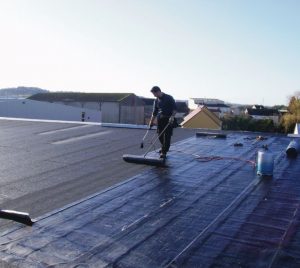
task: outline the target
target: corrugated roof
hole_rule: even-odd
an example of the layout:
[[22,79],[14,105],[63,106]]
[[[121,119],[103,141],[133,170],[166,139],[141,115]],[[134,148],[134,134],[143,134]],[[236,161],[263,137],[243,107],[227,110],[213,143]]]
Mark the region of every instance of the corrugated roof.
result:
[[[42,217],[31,227],[19,226],[1,235],[0,240],[0,258],[20,267],[43,265],[48,266],[74,267],[80,265],[98,267],[110,266],[123,267],[196,267],[200,265],[204,267],[298,267],[300,259],[299,199],[300,181],[300,158],[286,159],[285,150],[291,139],[283,136],[266,136],[264,140],[248,134],[228,134],[226,140],[207,137],[198,138],[193,137],[173,145],[167,161],[168,168],[150,168],[121,184]],[[269,148],[269,152],[273,154],[275,161],[273,178],[257,177],[253,163],[257,153],[263,146]],[[234,147],[236,142],[242,143],[244,146]],[[128,168],[137,165],[127,164]]]
[[59,92],[56,92],[52,93],[42,93],[36,94],[30,97],[29,98],[29,99],[41,101],[47,101],[52,102],[56,101],[71,102],[78,102],[82,101],[89,102],[118,102],[131,95],[135,95],[132,93],[91,93]]

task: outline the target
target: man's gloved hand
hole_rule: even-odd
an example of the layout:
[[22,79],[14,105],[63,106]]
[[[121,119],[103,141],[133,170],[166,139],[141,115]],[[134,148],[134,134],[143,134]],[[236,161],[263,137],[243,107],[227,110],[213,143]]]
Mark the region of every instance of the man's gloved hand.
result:
[[174,116],[171,116],[169,119],[169,123],[172,124],[173,124],[174,120]]

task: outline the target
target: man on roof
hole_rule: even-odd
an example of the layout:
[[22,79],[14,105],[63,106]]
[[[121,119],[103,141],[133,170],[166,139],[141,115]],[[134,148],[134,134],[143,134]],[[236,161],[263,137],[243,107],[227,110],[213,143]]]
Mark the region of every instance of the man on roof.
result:
[[174,119],[176,112],[176,104],[174,98],[170,95],[163,93],[158,86],[154,86],[151,90],[152,93],[156,98],[153,105],[153,111],[152,116],[150,122],[150,128],[152,127],[154,122],[155,118],[157,118],[157,131],[161,145],[160,158],[166,159],[166,155],[169,150],[171,142],[171,137],[173,133],[173,129]]

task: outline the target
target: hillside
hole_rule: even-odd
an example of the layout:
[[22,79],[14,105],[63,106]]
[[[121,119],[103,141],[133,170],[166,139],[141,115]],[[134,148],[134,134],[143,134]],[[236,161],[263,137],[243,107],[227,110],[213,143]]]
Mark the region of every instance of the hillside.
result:
[[50,91],[35,87],[16,87],[14,88],[6,88],[0,89],[0,98],[26,98],[35,94],[40,93],[47,93]]

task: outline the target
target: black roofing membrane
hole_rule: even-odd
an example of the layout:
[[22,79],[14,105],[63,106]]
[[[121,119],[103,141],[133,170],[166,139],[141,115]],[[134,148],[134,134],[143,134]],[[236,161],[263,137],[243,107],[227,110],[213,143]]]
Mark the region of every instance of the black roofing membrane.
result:
[[[291,159],[286,157],[285,150],[292,139],[280,136],[274,137],[270,136],[265,140],[258,140],[242,134],[229,134],[225,140],[208,137],[194,137],[173,145],[166,161],[167,167],[150,169],[121,184],[42,217],[31,228],[21,225],[4,233],[0,238],[0,259],[21,267],[45,267],[49,266],[68,267],[175,267],[300,267],[300,236],[299,219],[300,189],[300,158]],[[263,145],[267,145],[275,160],[273,177],[257,177],[254,165],[256,153]],[[241,147],[234,147],[235,142],[244,143]]]

